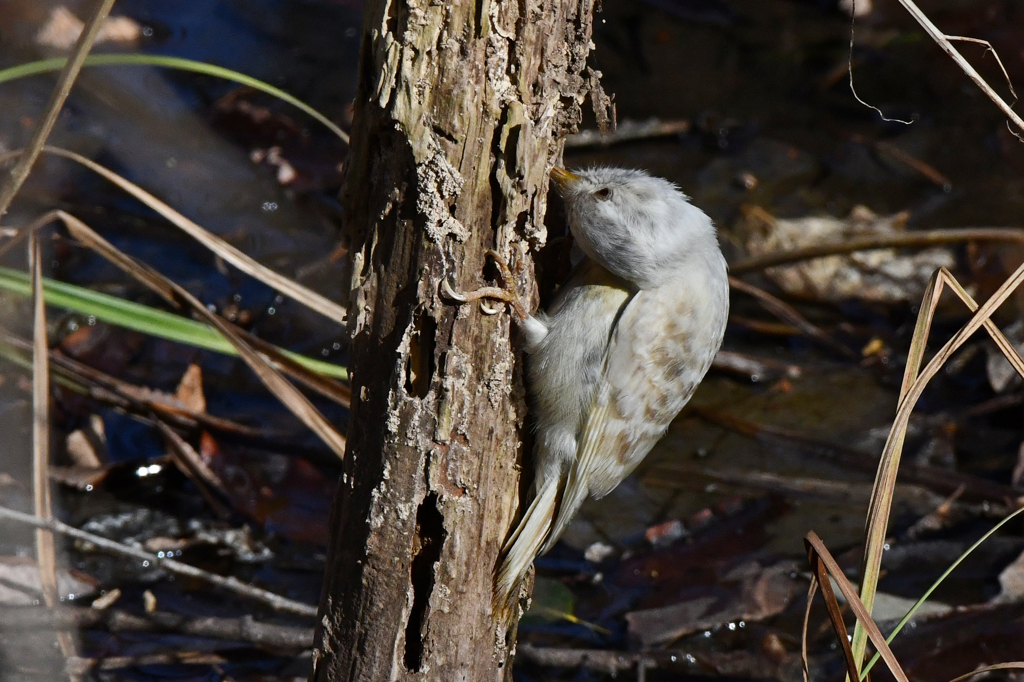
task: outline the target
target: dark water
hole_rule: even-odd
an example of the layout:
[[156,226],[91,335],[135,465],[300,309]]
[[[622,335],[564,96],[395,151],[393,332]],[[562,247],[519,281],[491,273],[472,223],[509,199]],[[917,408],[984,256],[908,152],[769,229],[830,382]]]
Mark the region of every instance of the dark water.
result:
[[[851,351],[846,355],[797,335],[764,333],[741,319],[773,320],[746,297],[736,295],[725,349],[798,368],[800,376],[712,373],[668,435],[637,473],[604,500],[588,503],[557,549],[538,563],[548,608],[574,611],[587,625],[534,614],[521,627],[522,640],[541,646],[628,648],[656,635],[628,615],[693,599],[742,602],[719,622],[657,643],[698,661],[657,679],[675,674],[794,679],[805,586],[803,535],[814,528],[853,577],[874,465],[893,415],[916,308],[904,303],[794,301],[800,311]],[[861,204],[880,214],[908,211],[911,229],[1020,225],[1024,146],[1010,134],[1000,114],[893,2],[880,3],[857,26],[853,74],[860,97],[912,125],[887,122],[853,99],[847,81],[850,19],[827,3],[789,0],[607,0],[596,20],[593,62],[622,119],[688,120],[689,133],[566,152],[567,165],[611,164],[640,167],[673,180],[716,220],[729,256],[738,256],[744,206],[760,206],[777,217],[844,216]],[[143,544],[156,538],[188,539],[184,559],[313,604],[318,598],[330,498],[338,472],[331,455],[269,396],[240,361],[89,322],[52,309],[52,341],[86,327],[61,345],[82,360],[132,383],[172,393],[189,362],[201,364],[209,413],[267,430],[263,439],[217,435],[205,453],[229,488],[229,517],[218,518],[187,479],[166,463],[154,474],[137,472],[164,457],[164,443],[150,425],[65,391],[57,393],[54,418],[55,459],[65,465],[64,437],[98,413],[107,433],[108,479],[88,493],[60,487],[56,504],[66,520]],[[330,255],[337,244],[340,216],[336,198],[345,148],[315,122],[279,102],[212,78],[148,68],[103,68],[84,71],[52,138],[120,172],[262,262],[337,299],[343,265]],[[122,0],[114,11],[137,21],[143,31],[134,49],[213,62],[278,85],[344,125],[354,87],[360,7],[358,2],[254,0],[217,2]],[[55,206],[76,214],[126,252],[158,269],[259,336],[291,350],[344,364],[341,329],[225,265],[140,204],[85,171],[55,160],[42,161],[5,222],[14,225]],[[905,458],[943,468],[953,489],[966,477],[1009,486],[1022,437],[1019,400],[974,416],[966,411],[996,397],[985,376],[986,347],[980,340],[966,350],[957,371],[942,373],[920,402]],[[882,592],[912,600],[999,516],[1002,498],[968,491],[936,528],[918,532],[912,526],[940,505],[950,489],[920,483],[897,492]],[[1019,609],[988,612],[1001,626],[987,629],[963,615],[921,624],[897,654],[926,680],[951,676],[931,653],[937,639],[958,634],[958,668],[1021,656]],[[118,607],[138,611],[148,588],[164,611],[241,616],[253,605],[69,546],[68,561],[123,594]],[[228,661],[220,668],[236,680],[302,679],[309,661],[201,639],[90,631],[80,637],[84,655],[133,655],[170,649],[220,652]],[[1024,82],[1024,8],[1009,0],[943,0],[925,8],[945,31],[991,40],[1015,83]],[[0,364],[0,472],[13,478],[0,486],[0,503],[25,508],[30,499],[29,398],[21,369]],[[1024,546],[1019,523],[978,551],[934,596],[939,603],[980,605],[1000,593],[998,575]],[[155,299],[85,250],[61,240],[46,243],[49,276],[154,304]],[[53,85],[52,75],[0,85],[0,143],[7,149],[22,146]],[[0,58],[5,66],[51,54],[33,39],[54,3],[0,2]],[[1022,259],[1012,248],[955,248],[958,276],[983,300]],[[747,619],[743,575],[791,564],[793,593],[774,616]],[[103,679],[222,679],[213,665],[127,667]],[[0,293],[0,324],[24,337],[30,328],[26,302]],[[819,673],[840,674],[827,626],[811,638]],[[600,674],[523,665],[520,679],[602,679]],[[31,555],[31,534],[4,526],[0,555]],[[962,49],[1001,92],[1006,92],[994,60],[976,45]],[[946,339],[967,317],[956,306],[943,306],[936,321],[938,338]],[[274,164],[252,160],[276,145],[296,176],[283,186]],[[15,640],[0,634],[0,668],[31,677],[10,655]],[[659,523],[682,538],[652,545]],[[344,411],[316,402],[336,424],[344,424]],[[246,524],[251,540],[216,536]],[[4,265],[25,267],[20,249],[4,257]],[[607,544],[603,560],[588,561],[583,552]],[[877,339],[886,352],[861,357],[861,350]],[[879,620],[897,618],[906,606],[897,601]],[[1011,308],[997,320],[1009,324],[1019,313]],[[258,610],[256,616],[304,625]],[[748,280],[774,291],[767,278]]]

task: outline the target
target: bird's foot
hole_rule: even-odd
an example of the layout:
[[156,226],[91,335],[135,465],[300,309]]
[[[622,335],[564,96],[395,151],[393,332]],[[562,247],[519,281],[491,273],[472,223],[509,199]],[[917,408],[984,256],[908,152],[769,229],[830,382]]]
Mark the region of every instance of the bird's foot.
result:
[[482,312],[489,315],[497,314],[501,310],[488,307],[483,301],[494,300],[506,303],[510,306],[516,319],[522,321],[530,316],[514,288],[515,280],[507,262],[495,251],[489,249],[486,253],[493,259],[499,270],[503,286],[499,287],[483,287],[471,292],[457,293],[451,286],[447,279],[443,280],[441,286],[443,293],[449,298],[460,303],[479,301]]

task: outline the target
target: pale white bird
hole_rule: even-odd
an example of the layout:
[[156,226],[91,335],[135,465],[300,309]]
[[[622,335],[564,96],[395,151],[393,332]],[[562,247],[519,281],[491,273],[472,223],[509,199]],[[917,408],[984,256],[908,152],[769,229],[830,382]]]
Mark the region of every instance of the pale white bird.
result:
[[727,267],[711,220],[672,183],[636,170],[601,168],[571,172],[556,167],[551,173],[565,202],[569,228],[584,255],[546,312],[529,316],[514,297],[491,287],[457,299],[498,298],[512,303],[525,336],[530,402],[536,426],[534,498],[503,550],[503,559],[495,580],[494,609],[504,616],[512,609],[522,580],[536,556],[547,551],[556,542],[585,499],[607,495],[641,462],[685,405],[708,370],[722,342],[728,315]]

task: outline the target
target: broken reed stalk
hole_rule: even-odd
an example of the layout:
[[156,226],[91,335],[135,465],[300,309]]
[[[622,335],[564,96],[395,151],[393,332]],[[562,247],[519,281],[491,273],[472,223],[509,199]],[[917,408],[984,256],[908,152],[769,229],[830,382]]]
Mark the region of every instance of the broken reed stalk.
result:
[[[944,267],[935,272],[926,290],[911,343],[896,416],[879,463],[866,520],[866,534],[862,576],[861,597],[869,612],[873,607],[895,484],[909,419],[915,405],[929,382],[954,352],[983,326],[1007,359],[1020,375],[1024,377],[1024,361],[1011,344],[991,320],[991,315],[1016,289],[1024,279],[1024,264],[1006,280],[986,303],[979,308],[977,303]],[[944,287],[948,286],[974,314],[971,319],[940,349],[922,370],[927,343],[935,310]],[[855,628],[852,645],[854,657],[858,664],[863,661],[868,633],[859,621]]]
[[24,154],[9,173],[8,181],[0,188],[0,218],[4,215],[29,174],[56,122],[58,116],[103,23],[116,0],[101,0],[79,37],[72,54],[63,68],[42,116],[36,126]]
[[117,555],[134,558],[176,574],[193,578],[233,593],[268,605],[277,610],[309,617],[317,617],[317,607],[292,600],[262,589],[244,583],[233,577],[226,577],[204,571],[184,563],[168,558],[161,557],[73,527],[54,519],[44,519],[0,506],[0,519],[12,521],[44,529],[80,540]]

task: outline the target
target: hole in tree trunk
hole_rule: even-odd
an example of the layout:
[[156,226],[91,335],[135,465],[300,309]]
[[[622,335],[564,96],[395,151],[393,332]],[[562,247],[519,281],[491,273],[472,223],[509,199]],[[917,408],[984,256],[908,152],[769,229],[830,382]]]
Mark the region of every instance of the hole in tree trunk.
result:
[[421,309],[417,314],[413,332],[410,341],[410,347],[406,370],[406,393],[421,399],[427,395],[434,372],[434,343],[437,329],[435,320]]
[[414,592],[414,600],[405,632],[405,641],[404,664],[407,670],[417,673],[421,668],[423,649],[422,630],[424,617],[434,585],[434,568],[440,557],[446,534],[444,527],[442,514],[437,510],[437,493],[430,493],[418,507],[416,535],[414,542],[414,557],[411,569],[411,576]]

